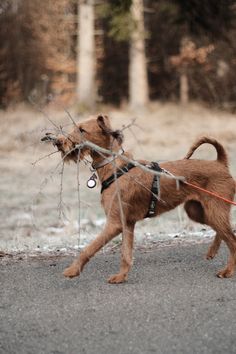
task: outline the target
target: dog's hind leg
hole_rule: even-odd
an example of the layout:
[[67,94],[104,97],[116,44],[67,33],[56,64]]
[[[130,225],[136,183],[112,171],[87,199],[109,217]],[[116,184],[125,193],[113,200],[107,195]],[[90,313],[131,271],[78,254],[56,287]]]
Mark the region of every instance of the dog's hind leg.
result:
[[[200,201],[190,200],[185,203],[184,207],[186,212],[190,219],[191,219],[196,222],[203,224],[207,224],[207,221],[205,216],[204,209]],[[215,238],[210,246],[206,255],[206,259],[210,260],[214,258],[218,251],[221,243],[221,238],[219,234],[216,234]]]
[[235,270],[236,256],[236,239],[229,225],[224,225],[226,226],[226,230],[225,232],[220,234],[223,241],[225,242],[229,249],[230,253],[229,257],[228,262],[225,268],[221,270],[217,273],[217,276],[221,278],[226,278],[230,277],[234,274]]
[[134,224],[132,224],[124,226],[122,242],[121,255],[121,261],[120,272],[110,277],[108,280],[109,283],[121,283],[127,280],[128,274],[129,271],[132,265],[133,242],[134,236]]
[[228,260],[226,267],[218,272],[217,276],[221,278],[226,278],[230,277],[234,274],[236,262],[236,238],[232,230],[230,223],[230,207],[227,205],[221,203],[217,203],[212,200],[205,203],[204,208],[206,223],[213,228],[216,232],[218,237],[225,242],[230,252]]
[[209,260],[213,259],[216,255],[217,254],[222,241],[220,235],[217,233],[215,236],[215,237],[212,243],[209,247],[206,255],[206,259]]
[[78,276],[79,276],[83,269],[83,268],[88,261],[105,245],[122,231],[122,227],[120,224],[116,224],[114,221],[109,219],[107,222],[105,227],[103,231],[86,247],[81,252],[79,257],[72,263],[70,267],[66,268],[64,272],[63,271],[64,276],[71,278]]

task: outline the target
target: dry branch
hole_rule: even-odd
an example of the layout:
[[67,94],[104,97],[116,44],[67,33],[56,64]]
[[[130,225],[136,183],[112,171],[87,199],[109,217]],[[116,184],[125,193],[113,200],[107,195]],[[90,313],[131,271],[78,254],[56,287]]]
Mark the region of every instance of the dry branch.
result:
[[59,152],[60,151],[56,151],[52,152],[39,158],[33,162],[31,162],[31,165],[35,166],[36,164],[46,158],[50,157],[50,156],[55,154]]
[[62,221],[64,216],[65,219],[67,219],[66,215],[64,211],[65,202],[64,204],[63,199],[63,184],[64,170],[65,162],[63,159],[63,161],[60,173],[60,186],[59,201],[58,205],[59,217]]
[[80,231],[81,223],[81,215],[80,211],[81,207],[80,192],[80,182],[79,163],[80,151],[78,152],[77,169],[77,190],[78,206],[78,246],[80,246],[81,235]]
[[[101,154],[113,156],[115,158],[119,158],[128,163],[132,163],[135,167],[138,167],[144,171],[155,175],[162,176],[163,176],[163,173],[161,172],[156,171],[149,168],[135,160],[129,158],[124,155],[101,147],[93,143],[86,140],[79,144],[74,147],[71,151],[67,153],[67,155],[74,150],[77,149],[79,150],[85,147],[88,147],[93,150],[101,153]],[[175,176],[171,174],[165,174],[165,177],[168,178],[173,179],[177,181],[184,181],[186,177],[180,176]]]

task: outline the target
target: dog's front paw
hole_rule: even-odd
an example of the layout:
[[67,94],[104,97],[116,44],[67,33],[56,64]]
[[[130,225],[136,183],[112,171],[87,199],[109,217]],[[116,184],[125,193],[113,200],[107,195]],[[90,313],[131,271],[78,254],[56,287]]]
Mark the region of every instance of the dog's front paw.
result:
[[120,273],[114,275],[110,277],[109,276],[108,283],[113,284],[117,284],[125,282],[127,279],[127,275]]
[[69,266],[71,267],[66,268],[63,273],[64,276],[70,278],[72,278],[80,275],[80,271],[75,267],[73,266]]

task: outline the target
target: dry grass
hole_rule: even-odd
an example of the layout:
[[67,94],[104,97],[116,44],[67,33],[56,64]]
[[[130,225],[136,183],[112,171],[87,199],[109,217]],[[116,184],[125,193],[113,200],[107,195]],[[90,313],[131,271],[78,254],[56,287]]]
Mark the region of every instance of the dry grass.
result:
[[[224,144],[230,154],[236,145],[236,119],[235,115],[226,112],[210,110],[208,108],[194,104],[189,105],[185,108],[178,105],[170,104],[153,104],[150,108],[150,112],[143,114],[136,114],[137,121],[141,129],[136,129],[136,133],[139,140],[143,146],[144,152],[148,158],[171,159],[177,159],[184,156],[190,145],[198,137],[205,134],[213,136],[220,140]],[[118,127],[121,123],[125,123],[129,117],[129,113],[119,112],[114,111],[110,113]],[[133,151],[134,149],[136,154],[140,155],[136,141],[131,138],[131,144],[128,142]],[[204,147],[203,150],[209,150],[208,148]],[[205,156],[209,153],[206,151]]]

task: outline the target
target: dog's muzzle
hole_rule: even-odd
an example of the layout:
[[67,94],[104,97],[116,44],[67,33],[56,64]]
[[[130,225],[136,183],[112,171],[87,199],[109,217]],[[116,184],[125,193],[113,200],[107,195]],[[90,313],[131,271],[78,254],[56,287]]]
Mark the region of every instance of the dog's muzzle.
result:
[[41,139],[42,142],[49,142],[53,144],[53,146],[57,147],[59,151],[63,151],[63,142],[61,138],[59,138],[55,137],[52,133],[46,133],[44,137],[42,138]]

